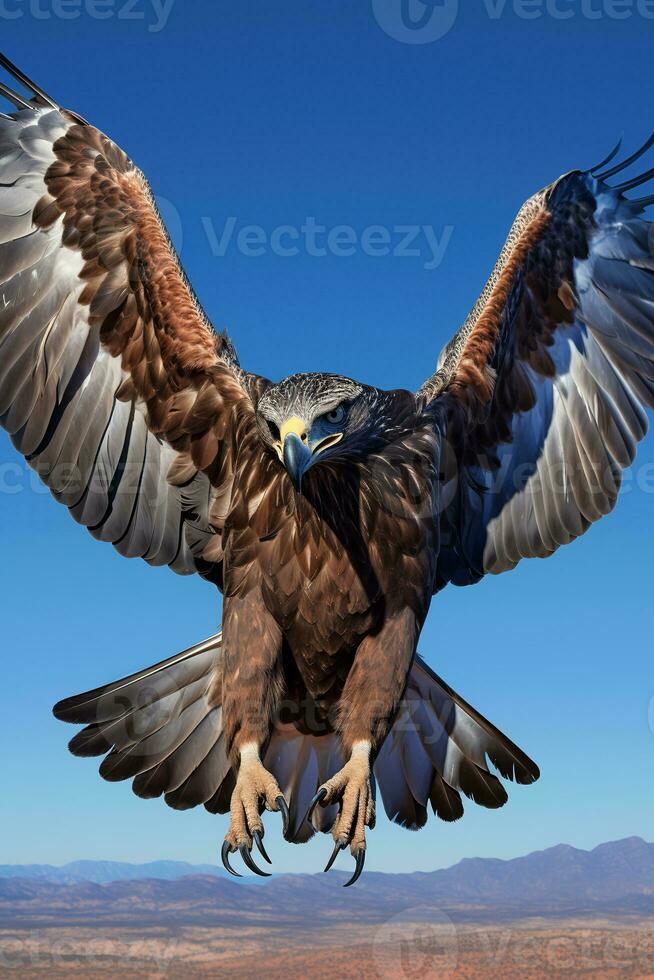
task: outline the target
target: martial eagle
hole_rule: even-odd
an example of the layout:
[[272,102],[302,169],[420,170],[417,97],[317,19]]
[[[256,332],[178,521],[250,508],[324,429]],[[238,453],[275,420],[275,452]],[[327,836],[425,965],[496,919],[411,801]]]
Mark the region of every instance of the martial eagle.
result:
[[537,765],[428,668],[415,651],[433,595],[450,582],[463,586],[514,568],[524,557],[547,557],[612,509],[654,403],[654,228],[642,216],[654,198],[625,196],[654,176],[653,170],[626,180],[623,174],[654,142],[618,165],[618,149],[593,170],[570,172],[524,204],[480,299],[419,391],[385,391],[334,374],[301,374],[274,383],[242,368],[229,338],[214,331],[179,265],[143,175],[109,138],[57,103],[3,57],[1,62],[27,94],[0,86],[16,110],[0,116],[0,421],[18,449],[76,520],[123,554],[208,579],[223,593],[222,632],[161,664],[55,706],[56,717],[85,726],[69,745],[76,756],[104,756],[99,772],[108,780],[133,779],[134,792],[184,810],[202,803],[212,813],[231,813],[222,853],[226,867],[236,850],[254,872],[253,844],[265,858],[262,810],[281,811],[285,839],[303,843],[317,831],[332,832],[335,856],[349,845],[359,877],[365,860],[365,831],[374,825],[377,784],[389,819],[416,830],[426,824],[428,805],[444,821],[462,816],[461,793],[485,807],[501,807],[508,797],[491,764],[505,777],[526,784],[538,779]]

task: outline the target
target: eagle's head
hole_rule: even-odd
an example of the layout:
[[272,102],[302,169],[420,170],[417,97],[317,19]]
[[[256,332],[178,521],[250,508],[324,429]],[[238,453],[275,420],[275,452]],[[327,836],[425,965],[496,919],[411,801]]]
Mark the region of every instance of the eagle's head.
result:
[[262,437],[285,467],[296,489],[300,491],[304,474],[317,463],[327,460],[358,458],[373,449],[386,439],[389,416],[383,409],[388,399],[394,395],[338,375],[314,373],[293,375],[267,389],[258,403],[257,412]]

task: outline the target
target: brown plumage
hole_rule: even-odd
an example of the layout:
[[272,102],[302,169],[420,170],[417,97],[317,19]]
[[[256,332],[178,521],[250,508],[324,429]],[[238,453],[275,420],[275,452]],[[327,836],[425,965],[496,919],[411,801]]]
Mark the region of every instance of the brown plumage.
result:
[[122,554],[206,577],[224,592],[222,633],[148,670],[56,705],[57,717],[87,726],[70,743],[76,755],[105,755],[100,772],[109,780],[132,778],[135,792],[183,808],[203,804],[212,812],[231,812],[222,860],[238,849],[251,871],[253,843],[262,848],[261,809],[282,810],[286,839],[303,842],[317,830],[333,832],[334,856],[348,844],[362,873],[366,828],[374,825],[376,783],[390,818],[415,829],[426,824],[428,806],[445,821],[462,815],[461,793],[489,808],[504,805],[507,793],[489,766],[524,784],[537,779],[538,769],[519,749],[425,667],[415,650],[433,594],[450,581],[463,585],[515,566],[522,557],[545,556],[583,532],[614,505],[621,476],[646,428],[642,405],[654,406],[654,271],[643,207],[591,172],[574,172],[533,197],[520,211],[493,274],[474,309],[419,392],[386,391],[328,374],[297,375],[275,384],[241,369],[229,338],[215,334],[183,274],[143,177],[116,144],[35,88],[32,101],[16,100],[16,113],[0,116],[0,271],[4,304],[0,311],[0,422],[61,503],[98,538],[112,542]]

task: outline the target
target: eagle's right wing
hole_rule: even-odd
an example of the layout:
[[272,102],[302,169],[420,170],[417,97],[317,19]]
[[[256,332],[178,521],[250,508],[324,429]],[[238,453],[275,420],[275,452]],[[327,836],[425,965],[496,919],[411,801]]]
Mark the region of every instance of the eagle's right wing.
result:
[[645,408],[654,408],[654,225],[643,217],[654,198],[650,192],[636,200],[627,195],[654,177],[653,169],[611,182],[654,145],[654,137],[623,163],[608,167],[610,159],[592,171],[570,173],[530,199],[520,212],[488,284],[461,330],[443,353],[436,373],[422,386],[419,396],[426,407],[439,405],[447,419],[447,445],[451,451],[444,463],[446,482],[437,588],[448,581],[464,585],[513,568],[524,557],[545,557],[576,538],[615,506],[624,470],[633,463],[637,445],[648,429]]
[[0,423],[55,496],[96,538],[112,542],[120,553],[185,573],[197,571],[221,585],[220,527],[232,480],[231,436],[254,419],[247,378],[240,370],[228,339],[214,332],[186,280],[158,214],[146,179],[113,142],[75,115],[62,109],[2,56],[0,63],[32,93],[28,100],[4,85],[0,91],[18,109],[10,115],[0,112]]

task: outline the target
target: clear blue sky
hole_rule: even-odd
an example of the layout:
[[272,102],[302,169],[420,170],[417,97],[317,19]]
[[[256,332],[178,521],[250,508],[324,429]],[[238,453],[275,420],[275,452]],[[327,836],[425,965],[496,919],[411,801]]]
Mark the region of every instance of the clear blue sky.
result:
[[[651,70],[652,22],[638,15],[616,20],[610,0],[592,0],[598,19],[583,16],[580,3],[558,0],[571,19],[519,17],[513,7],[467,0],[449,33],[432,43],[407,44],[381,29],[370,0],[305,0],[174,3],[164,26],[151,0],[140,0],[132,10],[143,19],[125,19],[124,0],[103,8],[3,0],[2,47],[52,94],[112,136],[139,164],[166,205],[187,272],[216,327],[229,326],[244,366],[277,378],[298,370],[329,369],[386,387],[417,387],[477,296],[522,200],[563,172],[598,162],[624,130],[628,147],[642,141],[654,126],[654,80]],[[369,840],[371,868],[429,870],[472,855],[509,856],[565,841],[583,847],[630,834],[652,837],[654,736],[648,724],[648,705],[654,693],[651,611],[654,497],[632,481],[616,512],[582,540],[545,562],[525,563],[514,573],[436,598],[420,646],[434,668],[539,762],[543,777],[533,788],[513,787],[506,808],[493,813],[467,803],[465,818],[454,827],[433,821],[419,836],[382,823]],[[20,461],[4,434],[0,437],[3,630],[2,708],[0,715],[3,780],[0,862],[177,858],[200,862],[216,859],[227,821],[200,810],[178,814],[156,801],[138,801],[128,785],[101,781],[94,761],[72,759],[65,747],[74,731],[51,718],[53,702],[159,660],[216,631],[220,617],[220,597],[207,584],[121,558],[75,525],[66,511],[5,464]],[[299,228],[312,216],[319,225],[391,229],[404,225],[428,226],[447,248],[435,269],[426,236],[415,243],[419,256],[366,254],[359,236],[354,255],[315,255],[301,242],[296,255],[248,255],[232,243],[244,225]],[[319,870],[330,848],[327,839],[300,849],[279,843],[271,825],[267,839],[278,870]],[[642,446],[636,471],[654,484],[654,437]],[[398,0],[378,1],[378,17],[396,35]],[[236,219],[233,241],[221,257],[212,248],[230,216]]]

